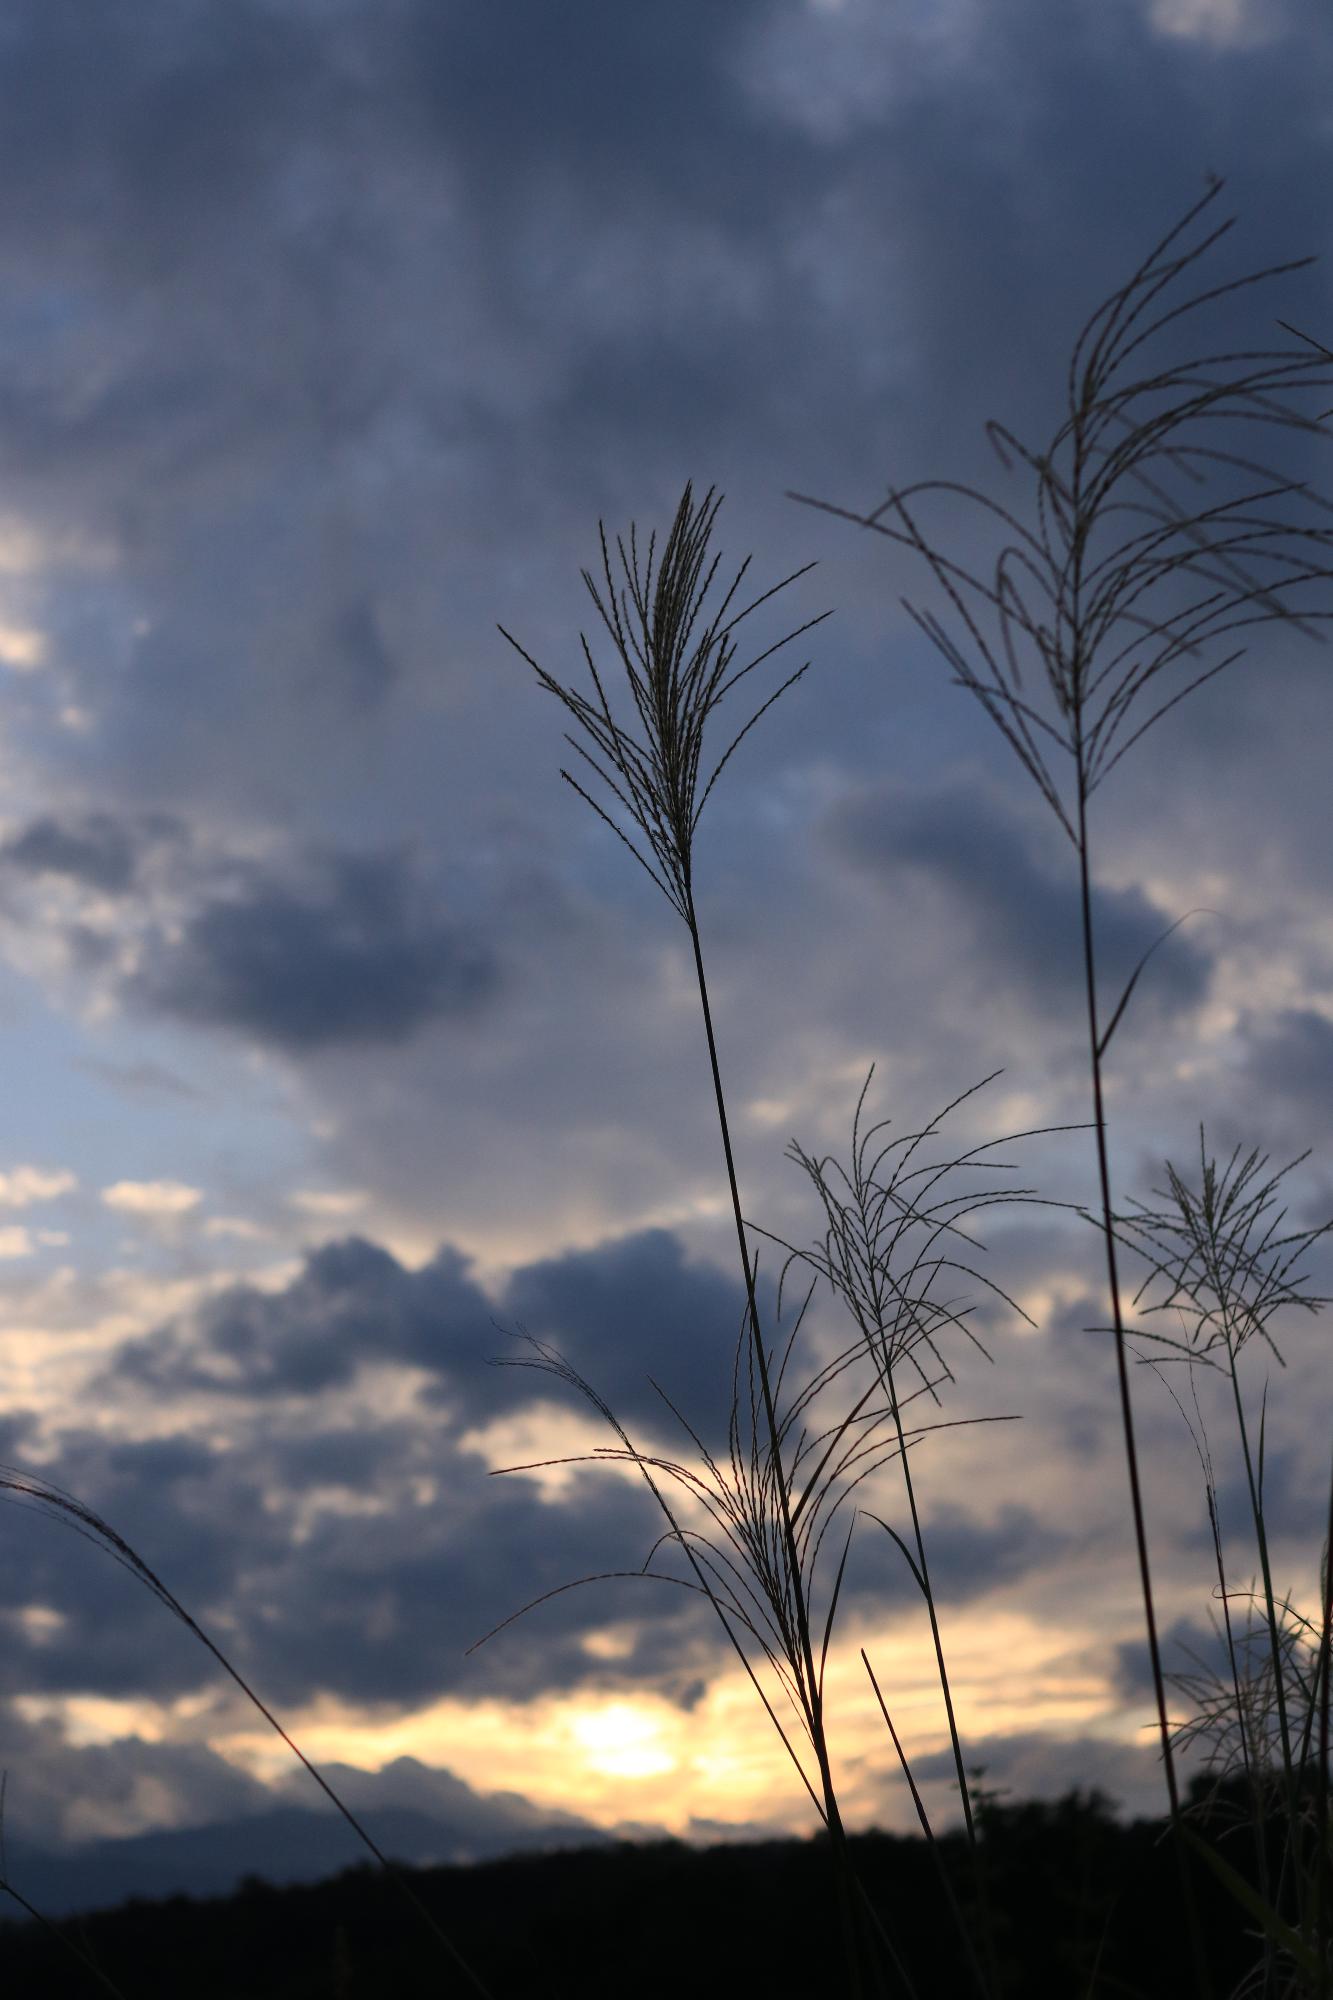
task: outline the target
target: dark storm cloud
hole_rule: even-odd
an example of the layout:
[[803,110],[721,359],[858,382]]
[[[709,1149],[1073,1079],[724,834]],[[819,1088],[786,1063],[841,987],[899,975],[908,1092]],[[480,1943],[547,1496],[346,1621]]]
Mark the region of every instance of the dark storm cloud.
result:
[[[543,1375],[484,1365],[505,1343],[491,1318],[521,1320],[565,1348],[605,1397],[641,1420],[672,1428],[646,1385],[645,1324],[697,1393],[714,1377],[706,1408],[685,1410],[709,1434],[724,1417],[741,1292],[687,1261],[667,1232],[654,1231],[519,1270],[497,1308],[471,1283],[465,1260],[449,1249],[413,1273],[380,1247],[355,1239],[328,1245],[278,1294],[237,1285],[181,1323],[121,1348],[105,1378],[106,1389],[170,1399],[203,1393],[264,1398],[272,1414],[251,1441],[222,1454],[185,1439],[116,1444],[70,1438],[68,1482],[119,1530],[202,1617],[222,1606],[246,1661],[289,1700],[314,1684],[353,1699],[423,1700],[442,1688],[478,1685],[517,1697],[596,1680],[653,1685],[684,1701],[699,1672],[694,1648],[714,1631],[706,1608],[671,1584],[624,1579],[561,1593],[494,1640],[479,1663],[462,1650],[531,1599],[592,1574],[639,1568],[665,1524],[645,1489],[589,1467],[578,1471],[566,1493],[539,1503],[528,1479],[489,1477],[457,1440],[470,1425],[521,1411],[535,1395],[583,1407]],[[67,1623],[35,1637],[13,1622],[11,1686],[20,1689],[35,1666],[48,1687],[130,1689],[162,1609],[91,1554],[65,1572],[56,1530],[37,1524],[6,1551],[0,1602],[50,1605]],[[932,1556],[941,1597],[966,1602],[1029,1573],[1065,1548],[1065,1539],[1022,1507],[1006,1507],[991,1521],[949,1503],[928,1511]],[[410,1422],[367,1416],[353,1428],[321,1420],[320,1394],[347,1386],[361,1362],[426,1367],[439,1384]],[[908,1599],[915,1587],[881,1531],[864,1523],[848,1594]],[[193,1685],[208,1669],[183,1638],[153,1656],[153,1687]],[[629,1651],[610,1666],[582,1648],[588,1624],[616,1617],[637,1627]],[[335,1505],[301,1521],[307,1496],[334,1493],[374,1504]],[[279,1396],[304,1397],[302,1418],[283,1414]],[[104,1649],[97,1634],[118,1620]]]
[[[537,0],[519,0],[507,13],[502,40],[507,58],[499,62],[496,24],[464,7],[440,7],[418,0],[409,12],[410,38],[403,44],[405,93],[429,114],[448,149],[495,178],[552,169],[592,178],[613,163],[651,193],[665,184],[715,214],[735,191],[736,136],[727,127],[743,106],[736,64],[747,34],[773,12],[767,0],[746,0],[722,13],[705,0],[685,0],[668,15],[632,16],[612,0],[594,0],[564,20]],[[550,78],[558,71],[563,87],[553,91]]]
[[398,676],[398,666],[386,642],[375,602],[363,593],[336,609],[330,621],[328,644],[321,662],[339,678],[352,704],[371,709],[386,697]]
[[179,941],[156,940],[146,964],[125,985],[126,996],[188,1022],[225,1027],[298,1054],[336,1045],[402,1042],[433,1019],[470,1018],[494,994],[499,981],[499,967],[491,949],[443,917],[399,856],[343,856],[328,857],[313,880],[298,882],[255,868],[234,867],[231,885],[209,896],[187,921]]
[[[266,187],[277,220],[285,157],[333,89],[339,35],[330,29],[320,61],[299,12],[243,0],[224,17],[187,4],[165,24],[135,2],[85,19],[22,0],[5,18],[5,63],[15,111],[0,137],[0,169],[23,227],[6,229],[0,254],[22,257],[30,285],[0,318],[0,421],[13,473],[32,478],[34,489],[88,504],[118,536],[151,518],[153,474],[172,485],[221,439],[217,426],[224,399],[234,421],[244,410],[214,312],[220,301],[216,276],[254,250]],[[131,463],[149,475],[137,498],[109,495]],[[223,278],[242,310],[247,293]]]
[[137,852],[126,825],[110,814],[91,814],[79,820],[43,816],[33,820],[0,846],[0,863],[23,873],[65,876],[96,890],[114,894],[128,890],[135,875]]
[[[538,1506],[529,1480],[490,1478],[475,1455],[459,1452],[449,1429],[367,1419],[354,1438],[275,1423],[224,1452],[204,1453],[188,1445],[107,1445],[83,1432],[64,1436],[65,1456],[43,1471],[101,1517],[163,1581],[252,1683],[289,1705],[320,1689],[351,1700],[420,1703],[451,1690],[520,1699],[585,1684],[684,1688],[697,1672],[697,1640],[710,1632],[706,1610],[685,1590],[638,1576],[565,1589],[609,1571],[639,1571],[662,1526],[647,1490],[592,1472],[580,1474],[560,1501]],[[34,1505],[13,1507],[0,1546],[0,1692],[44,1691],[158,1698],[218,1683],[219,1669],[205,1649],[119,1561]],[[606,1619],[639,1621],[635,1646],[612,1665],[587,1654],[583,1634]],[[558,1593],[492,1640],[479,1660],[465,1649],[549,1591]],[[333,1494],[333,1505],[308,1514],[311,1499]],[[35,1629],[21,1614],[34,1605],[44,1616]]]
[[[351,1700],[421,1703],[447,1692],[519,1701],[585,1686],[652,1687],[667,1693],[698,1670],[698,1647],[716,1633],[706,1606],[682,1588],[636,1575],[665,1524],[648,1492],[589,1471],[559,1503],[537,1507],[522,1480],[488,1478],[464,1460],[430,1509],[391,1507],[382,1518],[355,1525],[330,1517],[303,1544],[301,1565],[283,1569],[281,1611],[256,1638],[266,1674],[290,1701],[315,1684]],[[593,1658],[583,1646],[586,1632],[607,1621],[634,1622],[633,1649],[613,1662]],[[546,1593],[553,1593],[468,1656],[466,1650]]]
[[[1172,1676],[1203,1674],[1224,1685],[1231,1677],[1222,1629],[1183,1617],[1173,1622],[1161,1635],[1161,1662],[1170,1686]],[[1114,1650],[1113,1679],[1119,1695],[1127,1702],[1151,1701],[1155,1695],[1148,1641],[1137,1639],[1120,1644]],[[1171,1710],[1183,1716],[1190,1705],[1189,1698],[1182,1690],[1171,1695]]]
[[1299,1113],[1303,1124],[1315,1119],[1324,1126],[1333,1110],[1333,1026],[1324,1015],[1311,1008],[1286,1008],[1260,1017],[1246,1016],[1240,1024],[1246,1047],[1246,1072],[1266,1098],[1278,1101],[1288,1114]]
[[[925,1538],[933,1588],[941,1602],[967,1603],[1038,1571],[1069,1550],[1069,1537],[1022,1505],[1008,1504],[999,1509],[994,1520],[985,1520],[951,1502],[930,1506],[928,1482],[917,1503],[923,1506]],[[889,1598],[899,1603],[920,1602],[919,1589],[901,1554],[878,1522],[865,1517],[857,1524],[857,1570],[849,1580],[850,1590],[868,1608]],[[891,1511],[882,1517],[910,1542],[910,1521],[895,1519]]]
[[[566,1498],[536,1508],[528,1482],[488,1479],[456,1440],[469,1425],[520,1409],[535,1396],[583,1409],[567,1388],[531,1371],[486,1365],[517,1350],[501,1329],[522,1319],[537,1336],[556,1340],[627,1418],[671,1423],[648,1386],[643,1297],[653,1335],[675,1336],[676,1376],[697,1396],[711,1373],[708,1408],[689,1412],[710,1432],[725,1392],[743,1297],[739,1288],[688,1262],[666,1232],[658,1231],[519,1270],[498,1307],[469,1279],[467,1261],[448,1247],[414,1273],[377,1245],[353,1238],[311,1252],[300,1275],[279,1294],[237,1285],[179,1323],[123,1346],[106,1374],[106,1388],[160,1396],[308,1397],[347,1386],[363,1363],[421,1366],[437,1381],[411,1428],[366,1422],[355,1430],[302,1427],[256,1451],[211,1455],[187,1441],[70,1449],[74,1484],[197,1609],[217,1602],[247,1624],[246,1606],[261,1605],[266,1684],[297,1693],[313,1673],[350,1697],[418,1699],[445,1685],[472,1685],[479,1670],[461,1650],[530,1599],[588,1574],[641,1565],[663,1524],[647,1492],[587,1472]],[[686,1593],[652,1582],[621,1582],[561,1595],[492,1643],[482,1667],[489,1690],[525,1695],[608,1675],[581,1647],[590,1620],[614,1616],[641,1621],[638,1638],[613,1670],[626,1684],[683,1685],[681,1661],[708,1620]],[[60,1572],[56,1531],[39,1527],[14,1551],[4,1601],[49,1603],[69,1621],[61,1635],[41,1637],[40,1669],[45,1686],[130,1685],[146,1634],[164,1615],[116,1570]],[[382,1516],[349,1519],[341,1510],[291,1544],[292,1508],[312,1489],[381,1494],[409,1469],[442,1485],[429,1509],[398,1492]],[[178,1645],[161,1650],[156,1679],[189,1685],[205,1666]],[[116,1607],[118,1637],[101,1660],[94,1636]],[[707,1342],[720,1343],[709,1370]]]
[[[397,702],[479,645],[501,605],[480,602],[478,554],[540,520],[544,542],[634,481],[654,499],[700,462],[772,494],[818,465],[851,489],[901,469],[963,398],[1027,390],[1033,354],[1059,361],[1081,311],[1143,246],[1144,187],[1195,190],[1201,180],[1192,47],[1157,36],[1131,7],[1111,48],[1084,12],[1037,5],[958,19],[920,51],[911,22],[887,30],[856,10],[692,4],[659,25],[599,3],[569,21],[528,0],[504,21],[424,0],[366,12],[244,4],[219,23],[190,7],[165,27],[133,5],[75,35],[56,9],[26,2],[9,15],[7,57],[20,128],[0,136],[13,210],[0,251],[38,276],[0,334],[10,459],[33,507],[113,541],[121,583],[153,614],[123,677],[107,677],[103,619],[89,617],[67,659],[106,717],[89,757],[181,795],[238,790],[330,808],[330,789],[301,757],[315,682],[331,735],[353,745],[371,705]],[[1282,139],[1244,160],[1261,224],[1291,206],[1283,148],[1311,144],[1325,101],[1318,35],[1299,70],[1265,47],[1211,59],[1210,103],[1250,106]],[[1050,309],[1053,266],[1075,302],[1066,324]],[[976,337],[982,302],[996,339]]]
[[[714,1438],[725,1427],[744,1298],[740,1282],[687,1259],[676,1237],[664,1230],[650,1230],[516,1269],[496,1304],[470,1278],[468,1260],[447,1245],[421,1270],[408,1270],[384,1248],[357,1237],[327,1244],[308,1255],[300,1276],[278,1294],[239,1284],[204,1304],[187,1322],[164,1327],[119,1349],[105,1378],[109,1386],[132,1379],[165,1395],[204,1391],[228,1396],[309,1395],[347,1384],[363,1364],[393,1363],[424,1368],[438,1379],[430,1400],[448,1408],[460,1425],[482,1421],[537,1398],[580,1408],[577,1394],[526,1362],[534,1358],[522,1331],[562,1353],[626,1423],[676,1431],[676,1424],[648,1379],[651,1371],[686,1418]],[[776,1325],[773,1289],[761,1281],[761,1308]]]
[[39,1427],[38,1418],[34,1412],[23,1410],[11,1410],[0,1415],[0,1465],[12,1463],[20,1457],[23,1449],[35,1436]]
[[[1312,72],[1297,76],[1287,39],[1210,58],[1210,103],[1267,107],[1253,119],[1225,118],[1221,156],[1201,142],[1196,98],[1199,45],[1153,32],[1147,6],[1126,8],[1111,46],[1091,14],[1032,1],[1002,14],[956,9],[934,36],[871,9],[758,4],[719,12],[694,5],[656,30],[596,5],[571,30],[528,0],[510,59],[497,64],[489,23],[427,6],[418,12],[409,92],[434,111],[433,128],[484,216],[498,200],[528,228],[492,228],[480,254],[508,319],[526,325],[538,312],[539,274],[560,272],[545,305],[560,323],[586,302],[581,366],[563,378],[533,441],[553,465],[565,430],[610,451],[631,434],[656,456],[739,451],[769,467],[840,463],[843,480],[896,475],[953,411],[1050,419],[1063,383],[1062,361],[1082,317],[1144,253],[1141,189],[1170,190],[1171,219],[1211,167],[1246,173],[1249,199],[1294,229],[1319,217],[1291,215],[1292,161],[1319,128],[1328,52],[1311,9],[1293,9],[1285,27],[1312,43]],[[667,285],[681,228],[698,217],[727,243],[717,282],[681,313],[690,278]],[[1283,127],[1286,161],[1260,148],[1236,158],[1262,116]],[[536,232],[532,212],[555,182],[551,230]],[[1057,258],[1064,319],[1049,310]]]
[[[19,0],[5,15],[6,68],[21,82],[0,148],[8,183],[27,205],[46,197],[38,214],[46,222],[81,228],[91,242],[98,220],[105,226],[148,204],[199,215],[201,203],[220,202],[260,164],[271,167],[279,121],[310,101],[311,23],[300,10],[241,0],[222,18],[206,7],[186,4],[165,21],[140,0],[83,19],[35,0]],[[72,193],[88,191],[94,165],[102,175],[101,202],[91,215],[66,201]],[[246,121],[230,115],[243,97],[250,108]],[[340,39],[334,34],[326,51],[332,57]]]
[[[998,976],[1034,1008],[1051,1017],[1068,1017],[1081,1002],[1083,976],[1078,882],[1072,851],[1054,827],[1042,827],[979,786],[925,792],[880,787],[833,809],[825,828],[834,853],[851,861],[889,892],[898,873],[914,874],[943,893],[943,915],[965,928],[967,962],[984,965],[987,985]],[[1105,993],[1118,995],[1135,967],[1179,913],[1159,911],[1141,890],[1095,887],[1093,909]],[[1198,1003],[1206,989],[1210,966],[1203,952],[1180,930],[1157,951],[1135,990],[1135,1013],[1179,1013]]]
[[[57,1513],[46,1517],[27,1501],[8,1506],[0,1546],[0,1620],[5,1638],[0,1676],[6,1694],[34,1687],[65,1692],[96,1688],[112,1696],[156,1696],[206,1680],[202,1649],[129,1572]],[[244,1562],[260,1563],[276,1532],[254,1470],[213,1462],[187,1444],[114,1448],[114,1461],[104,1442],[77,1432],[70,1440],[68,1461],[42,1469],[104,1518],[207,1623],[214,1612],[224,1610],[240,1588]],[[31,1632],[20,1617],[24,1606],[38,1606],[60,1621],[53,1631]]]
[[310,1394],[347,1384],[362,1365],[389,1362],[425,1367],[446,1381],[461,1411],[471,1416],[493,1408],[499,1396],[487,1358],[505,1346],[488,1299],[469,1277],[467,1260],[447,1246],[422,1271],[408,1271],[385,1248],[351,1237],[310,1252],[300,1275],[279,1294],[239,1284],[204,1305],[186,1326],[172,1324],[120,1348],[107,1375],[108,1384],[129,1378],[168,1395],[189,1390],[244,1396]]
[[[1327,1531],[1328,1505],[1327,1479],[1321,1472],[1312,1482],[1308,1455],[1266,1435],[1263,1457],[1263,1509],[1266,1534],[1275,1545],[1281,1538],[1307,1549],[1317,1548]],[[1254,1532],[1251,1493],[1238,1440],[1233,1429],[1223,1435],[1220,1424],[1211,1441],[1216,1460],[1227,1462],[1217,1465],[1217,1506],[1224,1534],[1235,1534],[1252,1544]],[[1279,1351],[1290,1351],[1279,1315],[1273,1328]],[[1272,1396],[1266,1399],[1266,1429],[1271,1422],[1279,1390],[1274,1383]],[[1328,1328],[1319,1335],[1326,1363]],[[1208,1535],[1206,1522],[1200,1522],[1199,1541]]]
[[1009,1504],[1001,1508],[993,1522],[980,1523],[974,1513],[950,1503],[931,1509],[928,1527],[932,1581],[942,1596],[963,1602],[1044,1567],[1071,1547],[1068,1535],[1023,1505]]
[[[419,1704],[451,1691],[520,1700],[581,1686],[652,1687],[687,1707],[697,1697],[701,1650],[723,1645],[713,1615],[694,1593],[655,1578],[607,1574],[639,1571],[665,1524],[647,1490],[589,1468],[560,1497],[538,1505],[528,1480],[488,1477],[474,1456],[459,1453],[449,1430],[366,1419],[355,1436],[270,1424],[264,1435],[215,1454],[170,1445],[106,1447],[86,1435],[72,1436],[53,1476],[93,1506],[163,1579],[251,1682],[280,1702],[304,1701],[321,1691],[353,1701]],[[17,1512],[0,1550],[0,1601],[5,1602],[2,1689],[164,1698],[218,1681],[211,1657],[120,1564],[31,1511]],[[927,1519],[942,1598],[965,1603],[1025,1574],[1064,1544],[1015,1507],[992,1524],[947,1506]],[[913,1600],[915,1587],[892,1553],[867,1563],[868,1540],[887,1540],[867,1525],[855,1567],[875,1578],[848,1584],[862,1606]],[[629,1649],[611,1662],[588,1654],[583,1635],[610,1620],[631,1630]],[[464,1650],[545,1593],[553,1593],[468,1658]],[[347,1503],[304,1511],[319,1494],[345,1495]],[[679,1561],[660,1551],[652,1566],[683,1575]],[[34,1629],[19,1612],[35,1604],[47,1617]],[[429,1501],[415,1491],[417,1480],[432,1482]]]
[[[504,1317],[566,1353],[624,1421],[674,1429],[675,1422],[647,1379],[650,1371],[684,1418],[712,1439],[725,1432],[734,1357],[746,1303],[742,1284],[711,1266],[688,1262],[678,1239],[666,1229],[652,1229],[585,1251],[577,1251],[520,1268],[511,1277],[504,1296]],[[759,1297],[762,1324],[777,1326],[775,1288],[761,1279]]]

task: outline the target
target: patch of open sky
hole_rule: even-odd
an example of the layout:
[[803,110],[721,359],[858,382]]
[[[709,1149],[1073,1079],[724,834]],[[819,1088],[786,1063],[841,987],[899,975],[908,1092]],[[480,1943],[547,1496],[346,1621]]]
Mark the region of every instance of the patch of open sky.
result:
[[[46,1245],[47,1255],[97,1262],[120,1253],[128,1225],[143,1224],[149,1211],[105,1206],[102,1190],[126,1183],[198,1189],[201,1198],[186,1211],[201,1227],[221,1213],[249,1215],[310,1174],[318,1148],[276,1074],[188,1037],[90,1028],[23,999],[9,1021],[10,1061],[3,1066],[5,1112],[0,1166],[10,1172],[18,1164],[77,1173],[79,1191],[12,1218],[33,1228],[35,1255],[43,1252],[35,1230],[49,1227],[71,1234],[69,1245]],[[211,1254],[229,1255],[231,1245],[219,1239]]]

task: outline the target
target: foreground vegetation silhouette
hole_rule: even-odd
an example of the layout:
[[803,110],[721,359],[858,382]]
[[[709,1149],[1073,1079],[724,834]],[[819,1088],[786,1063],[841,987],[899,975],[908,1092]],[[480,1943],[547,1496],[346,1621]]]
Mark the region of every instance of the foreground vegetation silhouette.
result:
[[[693,1849],[678,1843],[619,1844],[456,1868],[411,1870],[414,1889],[464,1950],[512,2000],[618,2000],[629,1991],[648,2000],[764,1991],[777,1995],[827,1993],[828,1967],[818,1928],[800,1918],[821,1895],[827,1860],[823,1838]],[[998,1969],[1008,1991],[1031,2000],[1075,2000],[1084,1994],[1174,2000],[1190,1977],[1171,1851],[1162,1822],[1120,1823],[1098,1794],[1074,1793],[1057,1802],[1009,1803],[973,1786],[977,1836],[985,1856]],[[407,2000],[441,1993],[440,1964],[428,1941],[401,1924],[391,1884],[367,1866],[316,1886],[278,1889],[252,1881],[231,1898],[133,1903],[73,1925],[82,1951],[139,2000],[352,2000]],[[849,1836],[852,1860],[868,1892],[903,1912],[899,1938],[923,2000],[948,2000],[969,1988],[971,1965],[938,1886],[936,1860],[923,1839],[875,1833]],[[0,1956],[10,1993],[79,2000],[92,1991],[86,1971],[37,1926],[0,1926]],[[1237,1986],[1254,1959],[1248,1922],[1224,1886],[1201,1884],[1209,1971],[1220,1992]],[[961,1831],[939,1837],[940,1857],[966,1909],[972,1877],[969,1841]],[[1246,1867],[1246,1843],[1234,1831],[1240,1796],[1220,1799],[1200,1819]]]

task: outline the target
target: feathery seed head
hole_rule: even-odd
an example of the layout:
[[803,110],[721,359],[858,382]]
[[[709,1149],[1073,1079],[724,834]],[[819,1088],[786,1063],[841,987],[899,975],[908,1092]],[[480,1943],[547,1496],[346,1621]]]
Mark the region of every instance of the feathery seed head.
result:
[[807,670],[809,660],[779,684],[737,731],[700,790],[705,736],[711,716],[745,675],[830,614],[808,620],[738,668],[736,630],[754,610],[815,566],[809,563],[732,613],[732,602],[750,564],[748,556],[705,623],[702,615],[722,557],[708,555],[721,498],[712,487],[700,504],[687,483],[659,561],[654,531],[642,563],[636,525],[631,525],[628,546],[617,536],[618,577],[601,523],[602,582],[585,569],[583,578],[626,677],[634,720],[620,720],[585,635],[579,637],[595,691],[589,698],[549,673],[501,626],[502,634],[570,713],[579,731],[565,738],[611,796],[604,806],[567,770],[562,774],[630,849],[687,923],[692,919],[692,844],[703,807],[722,768],[762,714]]
[[1279,1310],[1296,1306],[1314,1314],[1328,1300],[1307,1290],[1305,1275],[1296,1267],[1318,1239],[1333,1228],[1333,1220],[1308,1230],[1283,1231],[1287,1210],[1277,1205],[1282,1181],[1309,1153],[1270,1173],[1268,1157],[1253,1149],[1243,1159],[1239,1145],[1223,1168],[1207,1154],[1204,1128],[1200,1128],[1199,1185],[1193,1186],[1167,1161],[1168,1189],[1154,1191],[1164,1206],[1155,1210],[1135,1201],[1133,1212],[1116,1218],[1117,1234],[1151,1266],[1134,1300],[1145,1314],[1169,1313],[1184,1321],[1185,1337],[1180,1340],[1154,1333],[1146,1336],[1187,1358],[1210,1363],[1219,1349],[1232,1361],[1256,1334],[1283,1360],[1269,1327]]
[[[1303,413],[1302,394],[1330,386],[1328,351],[1307,340],[1305,348],[1208,353],[1191,359],[1134,360],[1140,351],[1208,304],[1299,268],[1312,259],[1274,265],[1168,303],[1166,295],[1233,225],[1227,220],[1184,248],[1181,241],[1222,188],[1216,181],[1087,323],[1075,344],[1068,372],[1067,413],[1044,452],[1032,449],[996,421],[986,431],[1006,470],[1019,460],[1035,478],[1035,526],[969,485],[929,480],[895,491],[868,515],[790,495],[881,533],[925,557],[962,630],[951,633],[934,612],[905,608],[1000,729],[1076,846],[1085,802],[1135,742],[1191,691],[1239,658],[1244,647],[1216,657],[1219,641],[1245,627],[1282,620],[1320,638],[1333,574],[1333,503],[1249,455],[1253,430],[1318,433],[1324,416]],[[990,579],[970,573],[926,537],[914,511],[919,496],[961,497],[983,508],[1005,538]],[[1039,666],[1036,692],[1025,683],[1020,641],[1033,649]],[[1163,677],[1185,664],[1188,677],[1171,691]]]
[[939,1402],[938,1389],[954,1377],[937,1344],[952,1328],[990,1359],[969,1321],[975,1308],[952,1293],[941,1297],[938,1287],[959,1277],[971,1280],[1027,1318],[1009,1294],[959,1256],[981,1248],[962,1224],[980,1211],[1009,1203],[1066,1206],[1041,1199],[1032,1188],[1001,1186],[973,1176],[1011,1173],[1012,1164],[993,1158],[994,1149],[1038,1132],[1016,1133],[941,1156],[922,1151],[936,1139],[946,1118],[1000,1072],[965,1090],[919,1130],[882,1140],[892,1121],[886,1118],[866,1127],[861,1122],[875,1066],[871,1065],[854,1114],[850,1160],[845,1166],[831,1156],[814,1157],[793,1139],[787,1154],[809,1176],[824,1212],[825,1230],[811,1248],[799,1250],[775,1237],[789,1255],[826,1280],[851,1314],[890,1399],[901,1396],[893,1381],[898,1368],[909,1365],[919,1382],[916,1390]]

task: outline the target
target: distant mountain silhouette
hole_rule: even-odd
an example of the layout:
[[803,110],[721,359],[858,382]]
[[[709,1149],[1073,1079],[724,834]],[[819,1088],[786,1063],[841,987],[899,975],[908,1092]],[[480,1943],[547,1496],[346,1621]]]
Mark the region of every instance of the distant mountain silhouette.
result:
[[[188,1829],[150,1832],[54,1852],[7,1838],[10,1881],[48,1917],[114,1907],[132,1898],[159,1899],[178,1894],[207,1897],[231,1894],[246,1877],[258,1877],[277,1886],[314,1883],[370,1858],[349,1827],[333,1810],[284,1807]],[[473,1815],[463,1825],[410,1806],[358,1809],[362,1823],[389,1857],[421,1866],[490,1859],[505,1854],[601,1845],[610,1838],[572,1815],[495,1815],[492,1826],[479,1828]]]

